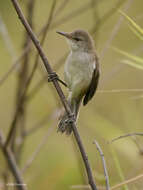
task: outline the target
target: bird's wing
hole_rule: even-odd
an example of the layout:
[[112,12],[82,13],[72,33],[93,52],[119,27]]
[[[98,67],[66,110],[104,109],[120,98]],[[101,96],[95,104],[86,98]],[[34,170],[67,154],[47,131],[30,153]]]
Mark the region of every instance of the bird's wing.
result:
[[99,79],[100,72],[99,69],[99,63],[97,58],[96,60],[96,65],[92,75],[92,79],[86,93],[83,101],[83,105],[86,105],[91,99],[94,95],[96,91]]

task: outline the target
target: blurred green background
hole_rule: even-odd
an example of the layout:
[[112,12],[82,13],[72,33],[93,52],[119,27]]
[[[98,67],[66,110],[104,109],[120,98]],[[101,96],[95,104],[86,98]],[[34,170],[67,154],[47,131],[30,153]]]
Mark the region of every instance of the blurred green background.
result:
[[[98,141],[102,148],[107,164],[111,186],[141,174],[143,170],[142,137],[126,138],[110,144],[106,143],[113,138],[127,133],[138,132],[142,131],[143,122],[142,118],[143,108],[143,98],[139,98],[143,92],[131,91],[127,89],[143,89],[142,75],[142,71],[121,63],[126,57],[113,50],[113,46],[117,48],[134,55],[143,56],[143,44],[130,29],[127,20],[121,16],[118,10],[122,10],[134,20],[139,25],[143,28],[143,2],[140,0],[99,0],[66,0],[57,0],[54,12],[62,5],[62,8],[52,21],[43,46],[45,52],[52,67],[58,65],[57,73],[63,80],[63,65],[64,61],[60,62],[59,61],[67,51],[68,47],[66,42],[63,38],[56,34],[56,30],[69,31],[79,28],[92,32],[101,65],[101,76],[98,91],[90,103],[85,107],[81,108],[78,124],[78,128],[84,143],[93,171],[96,181],[99,186],[105,186],[103,169],[100,157],[93,142],[94,138]],[[29,167],[25,171],[23,175],[29,189],[34,190],[42,189],[59,190],[65,190],[70,189],[72,185],[86,185],[87,181],[79,151],[73,137],[69,137],[57,133],[58,111],[62,106],[52,84],[45,82],[38,91],[36,91],[26,104],[25,130],[29,130],[34,126],[40,125],[37,130],[25,137],[20,159],[19,167],[22,169],[41,142],[42,144],[40,150]],[[0,79],[5,74],[14,63],[15,59],[22,53],[25,39],[25,31],[19,20],[13,7],[10,1],[0,0]],[[15,111],[16,97],[18,89],[18,75],[23,58],[19,64],[4,82],[0,84],[0,127],[6,137]],[[33,25],[35,33],[38,33],[43,25],[47,22],[50,12],[52,6],[53,0],[48,1],[44,0],[39,1],[35,0],[34,5]],[[27,94],[31,93],[35,86],[45,75],[45,67],[40,63],[29,88]],[[4,189],[4,183],[3,174],[6,170],[6,164],[2,152],[0,152],[0,180],[1,188]],[[143,182],[141,179],[118,189],[142,190]],[[35,60],[36,52],[35,48],[31,48],[29,60],[28,73],[30,72]],[[27,14],[27,6],[30,0],[19,1],[19,2],[26,16]],[[113,93],[111,89],[124,89],[124,91]],[[68,90],[62,87],[66,95]],[[44,119],[48,118],[41,124],[38,123]],[[16,142],[18,144],[19,137],[17,137]],[[8,190],[13,188],[7,186]],[[100,90],[110,90],[105,92]],[[98,30],[95,29],[98,25]],[[12,179],[10,178],[9,184]]]

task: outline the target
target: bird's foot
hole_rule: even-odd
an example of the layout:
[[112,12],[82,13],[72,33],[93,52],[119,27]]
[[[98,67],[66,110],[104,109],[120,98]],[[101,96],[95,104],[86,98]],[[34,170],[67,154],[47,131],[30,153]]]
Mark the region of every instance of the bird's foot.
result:
[[65,119],[65,123],[66,125],[70,124],[70,125],[76,121],[75,116],[74,114],[70,114],[66,120]]
[[67,84],[59,78],[59,76],[55,73],[57,72],[53,72],[49,74],[48,77],[48,82],[52,82],[56,80],[58,81],[66,87],[67,87]]
[[54,80],[58,80],[59,79],[58,75],[54,72],[53,72],[49,74],[48,77],[48,82],[53,82]]

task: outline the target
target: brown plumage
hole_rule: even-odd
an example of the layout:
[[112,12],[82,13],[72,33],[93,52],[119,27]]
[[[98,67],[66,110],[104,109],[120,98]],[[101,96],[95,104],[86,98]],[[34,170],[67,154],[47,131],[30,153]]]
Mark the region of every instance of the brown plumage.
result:
[[[65,81],[69,89],[69,91],[68,102],[70,106],[72,111],[74,114],[76,120],[78,114],[80,105],[83,99],[83,105],[85,105],[91,100],[94,95],[96,91],[99,79],[99,64],[97,56],[95,51],[93,39],[91,37],[86,31],[82,30],[76,30],[70,33],[60,32],[58,32],[58,33],[64,36],[65,36],[69,43],[71,51],[69,55],[66,60],[64,73],[65,75]],[[71,134],[72,130],[72,128],[69,122],[68,121],[68,117],[65,111],[59,123],[58,127],[58,131],[63,132],[61,133],[66,132],[67,135]]]
[[83,104],[84,106],[91,100],[95,93],[98,85],[100,73],[99,68],[99,64],[97,56],[96,58],[96,69],[94,69],[91,82],[84,97]]

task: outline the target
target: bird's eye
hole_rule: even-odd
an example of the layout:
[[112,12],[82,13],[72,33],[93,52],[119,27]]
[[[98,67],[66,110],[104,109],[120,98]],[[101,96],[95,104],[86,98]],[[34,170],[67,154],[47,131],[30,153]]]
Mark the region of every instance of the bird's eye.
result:
[[82,41],[82,39],[75,37],[74,40],[78,41]]

